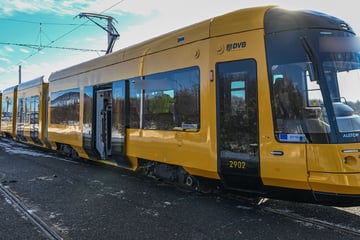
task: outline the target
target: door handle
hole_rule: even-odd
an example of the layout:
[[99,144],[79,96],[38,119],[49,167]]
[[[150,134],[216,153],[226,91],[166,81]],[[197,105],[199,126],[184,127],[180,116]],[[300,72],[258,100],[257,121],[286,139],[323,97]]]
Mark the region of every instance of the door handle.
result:
[[271,154],[276,156],[280,156],[284,155],[283,151],[272,151]]

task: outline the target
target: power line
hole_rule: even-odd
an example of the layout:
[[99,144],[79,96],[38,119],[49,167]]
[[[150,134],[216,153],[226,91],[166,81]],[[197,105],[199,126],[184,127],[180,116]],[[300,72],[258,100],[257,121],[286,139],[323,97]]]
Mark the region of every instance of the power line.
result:
[[[24,61],[30,58],[39,53],[42,49],[47,48],[52,48],[51,46],[52,44],[66,36],[75,31],[90,21],[87,21],[81,24],[76,26],[76,27],[69,31],[63,34],[54,40],[49,43],[50,44],[44,45],[43,45],[37,48],[37,51],[34,52],[22,60]],[[22,62],[20,60],[20,62],[16,64],[18,65]]]
[[[24,23],[31,24],[35,24],[39,25],[40,24],[47,25],[51,25],[68,26],[77,26],[80,24],[70,23],[61,23],[49,22],[31,21],[27,20],[15,19],[1,18],[0,21],[11,22]],[[94,25],[90,24],[86,24],[82,26],[89,26],[94,27]]]
[[99,52],[106,52],[106,50],[87,49],[81,48],[71,48],[67,47],[51,46],[42,45],[30,44],[16,43],[4,42],[0,42],[1,45],[8,45],[19,46],[31,48],[35,49],[40,51],[45,48],[52,48],[56,49],[71,50],[82,51]]
[[[47,48],[56,48],[69,49],[71,48],[53,47],[51,45],[68,35],[75,31],[81,27],[85,26],[91,20],[88,20],[83,23],[79,25],[78,25],[69,31],[63,34],[57,38],[46,45],[43,45],[37,46],[38,47],[34,49],[38,50],[34,52],[24,59],[22,60],[24,61],[30,58],[40,52],[42,49]],[[126,0],[121,0],[116,3],[112,5],[108,8],[102,11],[101,13],[103,13],[113,8],[121,3],[125,1]],[[32,23],[34,23],[30,21],[28,21],[26,22]],[[74,50],[79,50],[77,49],[71,49]],[[96,50],[95,50],[93,51],[100,52]],[[36,46],[35,43],[33,46]],[[20,64],[20,63],[21,62],[17,63]],[[29,46],[32,44],[28,45]],[[20,19],[19,21],[21,21]],[[38,22],[37,24],[39,24]]]
[[120,0],[120,1],[114,4],[108,8],[104,10],[101,12],[100,13],[102,14],[111,9],[123,2],[126,0]]

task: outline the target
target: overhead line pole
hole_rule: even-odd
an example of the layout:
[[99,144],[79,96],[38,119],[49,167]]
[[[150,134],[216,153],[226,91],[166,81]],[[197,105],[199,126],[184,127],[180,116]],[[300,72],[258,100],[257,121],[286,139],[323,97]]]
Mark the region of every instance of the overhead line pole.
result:
[[22,75],[21,77],[22,72],[21,65],[19,65],[19,70],[18,68],[19,75],[18,84],[20,85],[22,81]]
[[[88,13],[81,13],[77,16],[81,18],[84,17],[91,21],[104,30],[108,33],[108,47],[106,53],[107,54],[111,53],[116,40],[118,39],[120,35],[116,29],[113,23],[114,19],[116,21],[113,17],[105,15],[100,14]],[[107,27],[105,27],[100,24],[93,19],[94,18],[103,19],[107,20]]]

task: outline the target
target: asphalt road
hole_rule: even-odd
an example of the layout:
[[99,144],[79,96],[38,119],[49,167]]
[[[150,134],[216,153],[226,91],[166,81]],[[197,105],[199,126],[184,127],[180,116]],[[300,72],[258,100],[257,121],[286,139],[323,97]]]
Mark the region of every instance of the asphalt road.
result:
[[[247,200],[228,198],[222,195],[194,193],[117,168],[68,159],[21,144],[12,142],[8,140],[0,139],[0,179],[2,191],[0,191],[0,239],[51,239],[25,213],[30,213],[41,221],[63,239],[197,239],[293,239],[327,239],[360,239],[360,212],[359,208],[337,208],[306,204],[270,200],[260,207],[252,204]],[[359,232],[359,236],[287,216],[288,213],[318,220],[331,225],[345,227]],[[8,192],[18,200],[25,209],[24,213],[5,192]]]

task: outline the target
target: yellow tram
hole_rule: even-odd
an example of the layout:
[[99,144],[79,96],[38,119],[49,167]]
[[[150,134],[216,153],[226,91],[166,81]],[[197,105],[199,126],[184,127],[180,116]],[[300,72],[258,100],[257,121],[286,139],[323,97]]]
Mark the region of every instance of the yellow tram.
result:
[[[47,140],[53,149],[60,150],[73,156],[78,156],[133,170],[141,169],[151,175],[192,186],[198,178],[220,180],[225,187],[235,190],[253,192],[273,197],[342,205],[360,205],[360,96],[356,90],[360,84],[360,60],[358,40],[351,27],[344,21],[328,15],[312,11],[291,11],[272,6],[239,10],[198,23],[99,58],[52,73],[48,81],[49,99],[43,102],[47,108]],[[3,119],[5,102],[11,98],[3,91]],[[6,126],[2,124],[2,131],[6,133]]]

